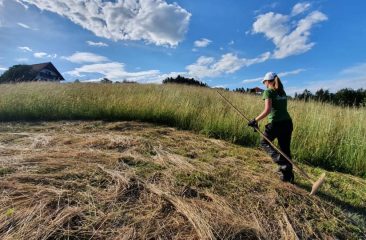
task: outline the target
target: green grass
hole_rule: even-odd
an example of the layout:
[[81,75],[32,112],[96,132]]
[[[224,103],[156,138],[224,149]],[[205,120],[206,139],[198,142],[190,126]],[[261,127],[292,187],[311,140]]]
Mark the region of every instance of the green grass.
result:
[[[76,84],[30,83],[11,85],[1,85],[0,92],[0,121],[35,120],[137,120],[163,124],[202,133],[208,136],[227,140],[236,143],[248,146],[256,146],[259,141],[259,136],[246,126],[246,121],[239,116],[213,89],[172,85],[140,85]],[[292,147],[294,159],[331,170],[335,170],[361,176],[366,177],[366,109],[342,108],[313,102],[307,103],[294,101],[290,101],[288,108],[294,122],[294,129]],[[224,92],[225,96],[249,118],[257,116],[263,110],[263,104],[260,97],[230,92]],[[261,128],[265,127],[263,122]]]
[[13,168],[1,168],[0,166],[0,177],[2,177],[9,174],[14,173],[16,170]]

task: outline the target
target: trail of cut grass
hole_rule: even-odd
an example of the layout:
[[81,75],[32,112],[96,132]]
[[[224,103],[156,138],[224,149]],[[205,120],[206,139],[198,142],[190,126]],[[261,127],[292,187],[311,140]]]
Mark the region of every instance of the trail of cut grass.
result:
[[[0,177],[0,239],[211,239],[364,239],[366,231],[366,179],[334,172],[327,172],[327,181],[315,196],[309,196],[310,183],[300,176],[296,175],[297,180],[295,185],[281,182],[275,172],[275,165],[264,152],[214,139],[190,132],[153,124],[129,121],[121,122],[86,121],[63,121],[59,122],[44,122],[0,123],[0,138],[1,142],[0,161],[4,168],[13,170]],[[320,169],[304,166],[312,177],[319,174]]]

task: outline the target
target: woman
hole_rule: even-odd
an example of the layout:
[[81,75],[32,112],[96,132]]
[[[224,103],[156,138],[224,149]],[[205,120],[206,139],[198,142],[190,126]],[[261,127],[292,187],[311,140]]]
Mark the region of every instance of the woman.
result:
[[[280,149],[291,159],[290,145],[291,141],[291,136],[293,128],[292,120],[287,110],[287,97],[280,79],[274,72],[269,72],[263,77],[262,83],[268,88],[264,91],[262,99],[265,101],[265,106],[263,112],[248,123],[249,126],[254,127],[258,127],[258,122],[268,116],[269,123],[265,127],[264,135],[273,142],[273,140],[277,138]],[[279,165],[279,170],[281,181],[294,183],[293,165],[280,154],[269,144],[267,140],[262,139],[260,145],[270,155],[274,162]]]

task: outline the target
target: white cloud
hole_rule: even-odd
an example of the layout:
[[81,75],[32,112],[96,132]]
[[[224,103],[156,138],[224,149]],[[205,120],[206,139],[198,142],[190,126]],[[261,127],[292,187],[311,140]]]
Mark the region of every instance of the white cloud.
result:
[[291,75],[296,75],[307,70],[304,69],[297,69],[292,71],[282,72],[278,73],[279,78],[280,77],[283,77]]
[[109,61],[107,60],[109,59],[103,56],[97,55],[93,53],[87,52],[77,52],[72,55],[67,57],[62,57],[62,58],[74,63],[97,63]]
[[256,78],[246,79],[242,81],[242,83],[246,83],[259,82],[264,78],[262,77],[258,77]]
[[335,92],[341,89],[348,88],[357,89],[361,88],[366,89],[366,63],[361,63],[353,66],[348,67],[340,71],[337,76],[336,76],[331,79],[307,82],[304,86],[298,87],[289,87],[287,92],[292,95],[296,92],[301,93],[306,89],[307,89],[314,93],[321,88],[325,90],[329,90],[331,92]]
[[20,0],[15,0],[15,2],[19,3],[21,5],[26,9],[30,8]]
[[[83,74],[99,74],[113,81],[121,81],[126,79],[130,81],[145,82],[153,82],[159,80],[160,82],[162,81],[160,73],[158,70],[154,70],[135,72],[126,72],[124,63],[114,62],[107,63],[102,63],[86,65],[65,73],[75,77],[79,77],[86,76]],[[97,80],[92,81],[98,81]]]
[[[252,33],[255,34],[262,33],[275,44],[276,48],[273,54],[273,58],[280,59],[293,55],[297,55],[308,51],[316,44],[309,41],[310,31],[313,25],[328,19],[326,15],[319,11],[313,11],[305,17],[296,22],[295,20],[291,22],[291,16],[271,12],[257,16],[257,18],[253,25]],[[306,9],[306,5],[301,7],[303,8],[297,7],[295,11],[298,11]]]
[[19,22],[16,24],[19,25],[19,26],[24,28],[27,29],[31,29],[31,27],[23,23]]
[[109,45],[103,42],[99,42],[87,41],[87,44],[90,46],[102,47],[106,47],[109,46]]
[[[294,70],[285,72],[281,72],[277,74],[280,78],[291,75],[296,75],[306,70],[304,69],[298,69]],[[263,77],[255,77],[257,78],[246,79],[241,82],[243,83],[247,83],[258,82],[262,81]]]
[[290,87],[286,88],[286,92],[290,95],[294,95],[296,91],[296,93],[302,93],[305,89],[309,90],[313,93],[320,89],[328,90],[331,92],[336,92],[340,90],[340,89],[349,88],[354,89],[365,88],[366,84],[366,77],[356,77],[354,78],[342,78],[329,80],[317,81],[308,82],[307,84],[301,87]]
[[92,32],[97,36],[113,40],[141,40],[158,45],[164,45],[175,46],[183,40],[188,28],[191,14],[176,3],[170,4],[163,0],[127,0],[105,1],[97,0],[93,1],[61,0],[56,0],[52,1],[46,0],[20,0],[21,2],[34,5],[40,9],[56,13],[71,20],[73,22]]
[[195,77],[199,78],[212,77],[217,77],[223,74],[228,74],[233,73],[239,70],[244,67],[250,66],[250,65],[263,62],[269,59],[271,53],[267,52],[258,57],[251,59],[241,58],[231,53],[226,54],[222,55],[220,59],[216,62],[214,58],[210,57],[201,56],[195,63],[187,66],[186,68],[189,75]]
[[366,63],[361,63],[354,66],[352,66],[342,70],[341,73],[342,74],[351,75],[355,75],[359,76],[366,77]]
[[48,54],[44,52],[36,52],[32,55],[36,58],[53,58],[51,59],[57,58],[57,54]]
[[[82,80],[85,82],[99,82],[101,78],[105,77],[113,81],[124,81],[122,80],[134,81],[142,83],[162,83],[162,81],[168,77],[175,77],[178,75],[189,77],[188,73],[184,72],[178,72],[162,73],[158,70],[149,70],[145,71],[129,72],[125,70],[125,64],[118,62],[110,62],[106,63],[101,63],[85,65],[64,73],[71,76],[79,78],[81,77],[86,78],[91,75],[94,79]],[[96,74],[101,76],[96,79],[95,77]]]
[[234,42],[236,41],[232,40],[228,43],[228,45],[232,45],[236,43]]
[[36,52],[35,54],[34,52],[34,57],[39,58],[45,58],[47,55],[47,53],[43,52]]
[[204,38],[203,38],[199,40],[196,40],[194,43],[195,48],[196,47],[203,48],[208,46],[212,41],[208,39]]
[[26,46],[22,47],[19,47],[17,48],[25,52],[32,52],[34,51],[30,48]]
[[293,16],[297,15],[306,11],[311,7],[311,4],[307,2],[303,2],[301,3],[297,3],[293,8],[291,14]]

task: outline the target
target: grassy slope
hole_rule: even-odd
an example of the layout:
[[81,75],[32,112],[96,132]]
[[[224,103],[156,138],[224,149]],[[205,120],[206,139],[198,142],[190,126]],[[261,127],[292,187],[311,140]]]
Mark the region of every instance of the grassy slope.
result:
[[[249,146],[257,146],[259,138],[245,123],[220,97],[213,89],[181,86],[142,85],[72,84],[29,83],[31,84],[1,85],[0,92],[0,120],[73,120],[77,119],[138,120],[165,124],[183,129],[189,129],[209,136],[223,139]],[[366,176],[366,123],[366,110],[343,108],[315,103],[289,102],[289,111],[294,121],[295,126],[292,147],[295,159],[331,170],[336,170],[360,176]],[[263,107],[263,102],[257,97],[229,92],[223,93],[250,118],[259,114]]]
[[[0,123],[0,239],[58,239],[62,238],[79,239],[240,239],[336,239],[360,239],[366,236],[366,180],[341,173],[327,173],[327,181],[316,197],[308,197],[309,184],[296,174],[298,184],[294,185],[281,183],[274,172],[276,167],[262,151],[247,148],[184,131],[142,123],[126,122],[53,122],[47,123]],[[320,175],[320,170],[304,166],[314,177]]]

